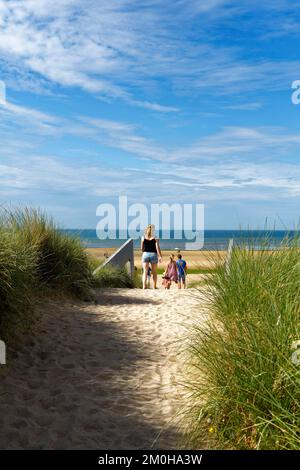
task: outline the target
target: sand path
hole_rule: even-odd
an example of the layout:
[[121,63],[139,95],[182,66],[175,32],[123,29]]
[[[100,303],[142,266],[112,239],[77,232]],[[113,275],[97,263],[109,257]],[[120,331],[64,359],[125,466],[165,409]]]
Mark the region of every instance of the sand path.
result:
[[184,340],[188,327],[196,318],[205,320],[207,313],[199,303],[196,290],[176,291],[125,289],[109,289],[99,291],[97,295],[98,304],[82,303],[73,304],[51,301],[41,307],[42,317],[38,333],[28,341],[18,353],[8,350],[8,365],[1,369],[0,386],[0,449],[111,449],[180,448],[180,428],[173,416],[182,408],[185,390],[180,384],[185,369],[184,358],[177,353],[184,349]]

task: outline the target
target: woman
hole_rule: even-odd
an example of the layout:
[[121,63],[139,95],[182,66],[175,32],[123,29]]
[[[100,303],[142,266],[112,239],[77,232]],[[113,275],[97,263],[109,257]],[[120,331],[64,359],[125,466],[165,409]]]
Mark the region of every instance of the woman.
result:
[[150,223],[145,230],[144,236],[141,240],[142,259],[143,269],[143,289],[146,289],[147,285],[147,279],[149,264],[151,264],[151,270],[153,278],[154,289],[158,288],[157,287],[157,264],[162,261],[161,250],[160,251],[159,241],[154,234],[154,226]]
[[165,271],[163,275],[163,284],[165,288],[166,289],[170,289],[172,282],[172,281],[176,283],[178,282],[178,279],[177,270],[176,264],[173,253],[169,258],[169,262]]

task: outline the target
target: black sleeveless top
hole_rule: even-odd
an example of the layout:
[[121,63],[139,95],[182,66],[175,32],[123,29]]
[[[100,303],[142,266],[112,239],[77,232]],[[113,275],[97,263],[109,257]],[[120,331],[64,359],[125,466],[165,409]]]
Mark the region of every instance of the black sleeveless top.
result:
[[143,243],[143,252],[157,253],[156,243],[156,239],[151,239],[151,240],[144,238]]

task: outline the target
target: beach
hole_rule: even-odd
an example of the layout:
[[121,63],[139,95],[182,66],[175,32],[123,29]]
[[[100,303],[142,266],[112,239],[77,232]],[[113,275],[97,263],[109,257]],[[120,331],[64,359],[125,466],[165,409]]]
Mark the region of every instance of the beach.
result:
[[[181,250],[180,252],[183,258],[187,263],[187,270],[186,287],[196,287],[200,285],[206,277],[208,272],[214,269],[217,261],[224,262],[226,255],[226,251],[187,251]],[[86,251],[90,257],[103,262],[116,251],[116,248],[87,248]],[[163,289],[162,282],[162,272],[166,267],[169,261],[170,254],[177,254],[177,251],[173,250],[162,250],[162,263],[158,263],[158,287]],[[134,250],[134,264],[141,275],[142,272],[141,250]],[[177,285],[172,282],[171,289],[177,289]]]
[[[300,33],[300,11],[292,0],[255,1],[221,0],[118,0],[109,2],[93,0],[0,0],[0,246],[0,450],[96,450],[75,455],[74,465],[113,464],[129,468],[143,464],[224,464],[232,467],[266,460],[294,468],[295,454],[281,451],[300,450],[300,135],[300,66],[297,38]],[[21,465],[31,465],[31,460],[64,465],[62,452],[27,452],[19,455]],[[281,450],[275,457],[264,452],[270,450]],[[249,457],[248,450],[263,450]],[[69,467],[73,457],[66,453]]]
[[[226,251],[193,251],[181,250],[180,252],[187,263],[188,269],[193,270],[200,270],[213,269],[216,261],[221,260],[225,260]],[[116,248],[86,248],[88,255],[101,261],[104,261],[107,257],[112,255],[116,250]],[[162,250],[163,263],[157,267],[165,267],[169,260],[169,256],[172,254],[177,254],[177,250]],[[134,263],[137,268],[142,268],[141,255],[141,250],[134,250]]]

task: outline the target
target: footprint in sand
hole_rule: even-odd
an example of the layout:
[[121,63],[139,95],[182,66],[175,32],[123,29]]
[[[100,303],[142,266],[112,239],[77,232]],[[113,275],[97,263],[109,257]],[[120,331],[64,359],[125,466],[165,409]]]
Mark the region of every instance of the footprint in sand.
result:
[[126,289],[110,289],[98,291],[96,304],[51,302],[40,307],[41,318],[38,332],[27,349],[21,350],[11,360],[7,373],[0,381],[0,416],[4,417],[0,432],[0,449],[22,448],[29,449],[67,448],[74,449],[122,449],[163,448],[180,448],[181,429],[174,416],[181,409],[185,391],[180,385],[182,374],[185,369],[184,357],[178,353],[187,332],[186,324],[207,316],[203,302],[200,309],[196,293],[192,289],[178,293],[177,291]]

